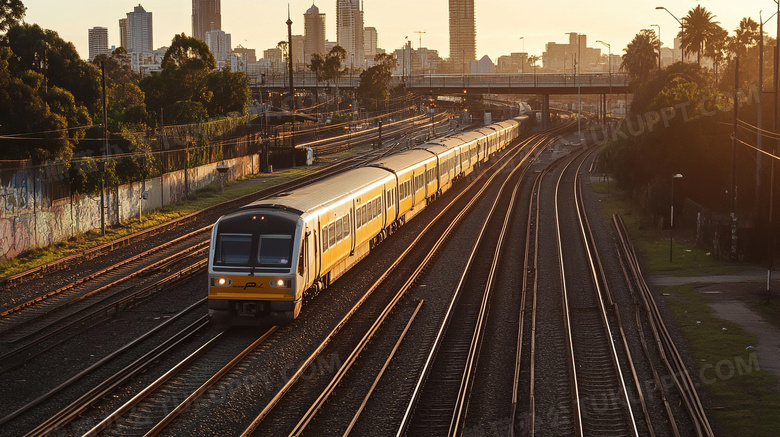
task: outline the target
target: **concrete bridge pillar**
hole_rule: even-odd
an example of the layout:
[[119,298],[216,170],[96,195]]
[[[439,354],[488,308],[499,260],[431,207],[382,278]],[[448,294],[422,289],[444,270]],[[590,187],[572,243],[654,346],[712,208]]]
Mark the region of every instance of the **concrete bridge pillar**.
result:
[[550,112],[549,108],[550,102],[550,98],[549,94],[543,94],[542,111],[541,117],[542,121],[542,129],[548,129],[550,126]]

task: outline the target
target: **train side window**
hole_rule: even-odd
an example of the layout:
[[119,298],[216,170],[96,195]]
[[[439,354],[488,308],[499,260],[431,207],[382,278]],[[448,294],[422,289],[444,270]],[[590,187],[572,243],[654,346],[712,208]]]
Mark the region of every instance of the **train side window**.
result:
[[335,223],[330,223],[328,227],[329,244],[329,248],[330,247],[334,246],[337,240]]
[[360,228],[362,225],[361,208],[359,207],[355,209],[355,223],[356,229]]
[[349,218],[348,214],[342,218],[342,223],[343,237],[345,238],[349,237],[350,233]]
[[328,226],[323,226],[321,232],[321,241],[322,251],[323,253],[327,251],[329,247],[328,243],[329,237]]
[[336,236],[336,242],[341,241],[342,237],[342,221],[339,219],[335,221],[335,226],[336,232],[335,230]]
[[367,204],[364,204],[361,208],[361,214],[363,221],[363,223],[367,223],[371,220],[370,219],[368,216],[368,209]]

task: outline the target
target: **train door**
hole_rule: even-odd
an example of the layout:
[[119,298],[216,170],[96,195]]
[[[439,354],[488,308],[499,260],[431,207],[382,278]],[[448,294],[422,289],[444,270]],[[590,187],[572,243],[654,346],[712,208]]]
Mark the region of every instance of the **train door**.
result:
[[314,261],[313,266],[314,268],[313,279],[319,278],[321,275],[321,260],[322,256],[321,247],[321,226],[319,216],[317,219],[316,226],[313,234],[313,238],[312,242],[314,247],[313,255],[314,253]]
[[350,232],[350,256],[353,256],[355,252],[357,236],[356,221],[355,212],[357,208],[354,197],[352,201],[352,205],[350,208],[348,216],[349,216],[349,224],[348,224]]

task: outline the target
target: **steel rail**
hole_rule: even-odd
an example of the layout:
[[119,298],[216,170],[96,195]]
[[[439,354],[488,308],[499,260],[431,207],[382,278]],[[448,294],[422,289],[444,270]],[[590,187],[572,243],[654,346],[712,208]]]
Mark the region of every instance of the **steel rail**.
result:
[[376,377],[373,383],[360,406],[354,416],[344,433],[342,437],[347,437],[351,432],[360,416],[364,410],[367,403],[374,391],[384,373],[387,369],[394,356],[401,344],[424,302],[423,300],[420,300],[415,310],[410,318],[391,352]]
[[[404,416],[398,428],[396,435],[400,437],[405,431],[411,419],[412,413],[422,390],[422,388],[432,365],[439,346],[441,343],[447,325],[451,317],[458,293],[455,293],[452,298],[443,320],[435,337],[433,345],[426,359],[415,386],[404,414]],[[541,133],[529,138],[528,143],[535,141],[534,149],[525,156],[529,156],[535,149],[540,147],[548,138],[557,133],[559,129],[563,129],[566,127],[561,127],[551,132]],[[461,282],[464,280],[462,276]]]
[[[481,178],[475,178],[470,185],[460,192],[453,201],[434,217],[410,244],[407,248],[366,292],[361,298],[336,325],[309,357],[304,361],[298,369],[241,434],[242,437],[249,436],[270,413],[298,380],[308,367],[322,352],[368,298],[406,258],[425,236],[441,219],[445,213],[449,211],[453,204],[479,182]],[[459,213],[457,218],[451,222],[445,233],[448,233],[477,200],[472,199],[466,207]],[[476,196],[480,196],[486,189],[487,181],[479,190]],[[488,181],[492,180],[498,172],[489,177]],[[507,167],[508,162],[504,162],[501,168]]]
[[8,422],[20,416],[53,396],[101,367],[121,354],[129,350],[167,327],[178,320],[186,314],[206,302],[204,298],[181,311],[156,327],[148,331],[143,335],[128,343],[96,362],[51,390],[8,415],[0,419],[0,425]]
[[623,249],[635,282],[639,288],[646,307],[655,340],[662,358],[693,422],[697,435],[702,436],[714,436],[713,432],[693,381],[690,376],[684,361],[677,348],[664,322],[651,291],[645,280],[634,248],[628,237],[628,233],[620,215],[613,215],[613,222],[618,233],[621,237],[621,245]]
[[[604,301],[604,295],[610,296],[605,286],[606,282],[603,276],[603,269],[597,253],[597,249],[593,243],[593,238],[582,198],[580,178],[581,170],[587,156],[598,149],[593,147],[581,160],[575,172],[575,209],[577,213],[579,227],[593,282],[598,300],[600,313],[608,337],[612,360],[620,386],[627,414],[630,419],[633,435],[638,437],[639,433],[625,382],[623,378],[623,372],[621,366],[607,312],[607,306]],[[636,382],[636,374],[635,370],[631,364],[631,369]]]

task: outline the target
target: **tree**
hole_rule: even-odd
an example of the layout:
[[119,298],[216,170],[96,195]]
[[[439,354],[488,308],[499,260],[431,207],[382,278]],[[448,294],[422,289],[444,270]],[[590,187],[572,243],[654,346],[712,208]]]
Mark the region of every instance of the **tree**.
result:
[[213,96],[210,101],[205,104],[209,116],[215,116],[235,112],[243,112],[250,100],[251,94],[247,77],[244,73],[238,72],[232,72],[229,66],[223,69],[209,73],[207,80],[207,86]]
[[21,0],[0,0],[0,32],[3,32],[7,30],[12,26],[18,23],[24,16],[27,8],[23,5]]
[[330,84],[331,81],[336,80],[343,75],[342,64],[346,58],[346,50],[340,46],[334,46],[325,57],[325,61],[322,78],[326,80]]
[[[139,83],[146,96],[146,106],[149,110],[159,114],[159,110],[179,102],[199,102],[202,108],[206,106],[214,95],[208,88],[207,80],[209,73],[216,68],[215,58],[205,43],[194,37],[189,37],[182,33],[174,37],[161,63],[162,70],[160,74],[146,77]],[[168,119],[168,113],[166,108],[165,118]],[[182,108],[191,107],[186,105]]]
[[718,71],[719,67],[727,57],[728,39],[728,32],[724,29],[718,26],[711,37],[710,41],[707,45],[705,51],[705,55],[713,61],[715,73],[715,84],[718,80]]
[[[44,99],[40,88],[43,82],[42,75],[30,71],[23,78],[12,76],[9,61],[15,56],[8,47],[0,46],[0,156],[6,159],[27,159],[32,158],[39,162],[51,159],[69,160],[73,153],[73,146],[67,137],[67,119],[61,115],[53,113]],[[30,141],[33,136],[36,141]]]
[[364,100],[364,105],[372,111],[378,110],[380,106],[380,102],[386,102],[389,95],[390,79],[397,62],[395,55],[382,53],[375,56],[375,65],[360,73],[360,84],[357,90],[358,95]]
[[751,18],[747,17],[742,19],[738,27],[735,31],[735,35],[732,40],[732,51],[734,51],[737,56],[743,56],[747,53],[748,49],[758,44],[761,36],[759,33],[759,24]]
[[83,60],[72,43],[64,41],[55,31],[41,28],[37,25],[24,23],[10,28],[2,40],[9,47],[15,56],[9,62],[9,67],[12,74],[17,76],[28,70],[34,71],[43,75],[48,86],[57,86],[72,93],[77,104],[86,106],[92,114],[100,112],[100,72],[96,67]]
[[174,71],[179,69],[186,70],[204,70],[209,71],[215,69],[217,65],[214,57],[205,42],[201,41],[194,37],[189,37],[184,33],[175,35],[170,46],[166,52],[162,61],[161,66],[162,70]]
[[700,57],[706,46],[717,32],[720,27],[718,22],[714,20],[714,15],[699,5],[695,7],[682,19],[684,36],[682,35],[684,49],[697,54],[697,64],[700,64]]
[[622,57],[621,70],[627,71],[631,77],[632,81],[643,81],[647,79],[652,72],[656,70],[656,50],[660,47],[660,43],[656,35],[654,30],[644,29],[637,34],[625,49],[626,53]]

